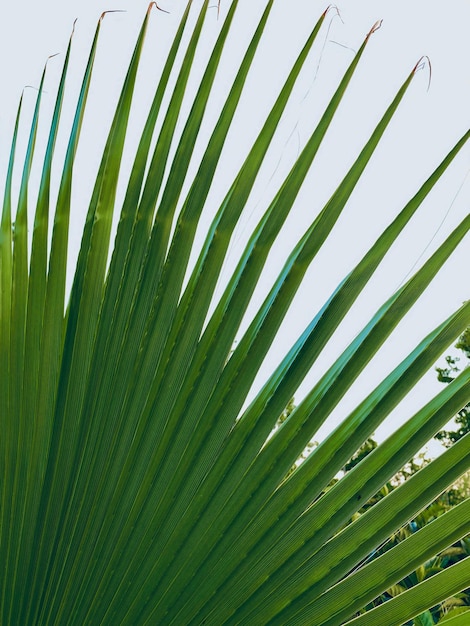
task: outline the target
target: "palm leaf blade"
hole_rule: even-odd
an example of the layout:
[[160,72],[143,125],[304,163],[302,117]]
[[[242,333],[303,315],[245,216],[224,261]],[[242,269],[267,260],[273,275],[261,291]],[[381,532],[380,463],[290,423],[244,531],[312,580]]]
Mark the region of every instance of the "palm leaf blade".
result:
[[399,595],[379,607],[353,620],[347,622],[348,625],[355,626],[377,625],[392,626],[414,616],[418,615],[428,606],[437,604],[468,586],[470,582],[470,560],[468,557],[458,563]]

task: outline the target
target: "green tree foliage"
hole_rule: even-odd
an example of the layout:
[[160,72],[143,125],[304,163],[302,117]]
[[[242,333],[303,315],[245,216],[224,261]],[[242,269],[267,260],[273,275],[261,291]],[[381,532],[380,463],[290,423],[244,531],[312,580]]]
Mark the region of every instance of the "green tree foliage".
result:
[[[470,473],[467,472],[407,524],[394,533],[384,544],[370,554],[367,560],[373,560],[410,536],[470,496]],[[418,584],[470,555],[470,535],[463,538],[422,564],[414,571],[390,588],[366,607],[364,611],[370,610]],[[445,622],[450,618],[470,611],[470,588],[440,603],[411,621],[407,622],[407,626],[432,625]],[[380,501],[390,492],[412,476],[431,461],[423,452],[412,459],[357,512],[353,519],[357,518]],[[344,471],[349,471],[371,453],[379,444],[370,436],[344,467]],[[460,439],[455,432],[451,432],[455,437],[451,442]],[[462,344],[462,338],[457,345]]]
[[345,465],[343,469],[346,472],[352,469],[374,450],[379,446],[372,436],[371,436],[363,443],[359,449]]
[[[399,529],[380,546],[369,555],[366,562],[376,559],[442,515],[452,507],[465,500],[470,494],[468,487],[468,473],[426,507],[413,519]],[[466,536],[426,561],[400,581],[392,586],[362,610],[361,614],[383,604],[393,598],[470,555],[470,536]],[[407,626],[433,626],[470,610],[470,589],[466,589],[452,597],[447,598],[442,602],[407,622]],[[412,459],[355,514],[354,520],[380,501],[389,493],[420,470],[425,465],[432,461],[422,453]],[[374,450],[379,444],[370,436],[345,466],[344,471],[349,471]]]
[[[319,120],[272,199],[267,199],[245,246],[235,246],[236,263],[226,264],[229,249],[302,67],[316,68],[312,47],[330,12],[322,13],[308,36],[237,173],[230,180],[218,161],[241,131],[231,133],[237,109],[275,2],[265,0],[260,20],[243,50],[231,27],[239,2],[233,0],[218,20],[207,20],[209,1],[188,2],[163,60],[128,175],[121,169],[136,83],[141,79],[139,65],[150,17],[167,18],[152,2],[145,16],[109,129],[89,202],[70,295],[66,288],[72,190],[85,182],[75,160],[86,115],[93,115],[88,100],[105,15],[99,21],[69,127],[62,113],[72,44],[68,47],[51,120],[42,119],[42,81],[31,121],[20,109],[13,134],[0,227],[0,562],[2,566],[0,609],[1,626],[117,626],[259,625],[380,626],[403,624],[462,591],[470,582],[470,558],[464,558],[363,615],[354,614],[470,532],[470,501],[460,502],[372,560],[367,557],[458,479],[470,467],[470,439],[467,435],[348,523],[470,398],[470,370],[464,370],[434,398],[429,397],[411,418],[332,485],[344,466],[470,322],[470,302],[466,302],[416,343],[410,341],[404,358],[290,474],[290,469],[370,362],[470,230],[470,215],[464,218],[411,278],[384,302],[323,374],[307,384],[306,377],[325,347],[334,350],[337,329],[399,236],[470,138],[470,130],[458,140],[375,241],[319,308],[313,305],[308,323],[257,390],[254,383],[310,266],[327,273],[316,255],[325,244],[337,249],[334,227],[422,64],[408,68],[389,105],[326,204],[317,212],[307,205],[308,224],[260,304],[258,284],[280,234],[360,63],[364,62],[377,23],[362,41]],[[217,93],[219,63],[226,47],[241,52],[234,75],[222,75],[228,93]],[[305,381],[305,395],[276,429],[278,419]],[[34,164],[43,171],[37,197],[30,197],[30,175]],[[205,57],[199,41],[214,27],[217,35],[213,49]],[[215,182],[226,188],[219,203],[209,194]],[[19,202],[14,202],[13,181],[20,172]],[[59,136],[68,137],[66,151],[54,150]],[[58,171],[58,194],[51,192],[52,171]],[[30,129],[24,154],[18,138]],[[112,240],[114,211],[119,212],[116,236]],[[47,145],[36,148],[49,124]]]
[[[463,365],[459,356],[446,356],[446,367],[442,368],[436,368],[438,375],[438,381],[445,383],[449,383],[453,381],[455,377],[464,367],[468,367],[470,358],[470,328],[467,328],[464,333],[460,336],[459,340],[454,347],[463,353],[464,362]],[[470,431],[470,404],[467,404],[458,412],[454,419],[456,426],[453,430],[442,430],[434,436],[447,448],[460,439]]]

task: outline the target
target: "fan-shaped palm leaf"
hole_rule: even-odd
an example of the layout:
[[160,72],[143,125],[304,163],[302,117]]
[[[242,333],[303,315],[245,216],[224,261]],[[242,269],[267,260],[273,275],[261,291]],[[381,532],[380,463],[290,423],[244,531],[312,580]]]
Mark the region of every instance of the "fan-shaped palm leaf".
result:
[[190,260],[197,247],[196,233],[218,166],[246,80],[274,2],[268,1],[192,179],[187,181],[188,167],[198,156],[194,149],[238,2],[230,5],[188,115],[181,113],[208,6],[207,0],[198,9],[188,4],[170,50],[138,146],[123,202],[109,268],[108,259],[117,186],[139,62],[153,3],[145,17],[108,136],[88,210],[71,292],[66,306],[66,270],[72,181],[81,176],[73,167],[102,23],[100,19],[79,95],[63,167],[48,251],[51,174],[67,75],[70,45],[57,95],[28,251],[28,182],[34,157],[42,90],[38,93],[13,225],[12,184],[21,114],[14,131],[1,220],[0,383],[0,464],[2,469],[0,556],[2,567],[1,624],[169,624],[329,624],[400,624],[470,584],[470,562],[466,559],[356,619],[354,614],[420,564],[470,531],[470,505],[467,500],[384,554],[359,568],[374,548],[431,501],[470,466],[470,438],[464,438],[349,525],[352,515],[470,399],[470,370],[466,370],[350,472],[325,492],[332,478],[470,322],[470,302],[465,304],[421,341],[293,473],[289,468],[470,229],[467,216],[413,277],[388,299],[274,434],[277,419],[390,248],[470,136],[461,139],[331,295],[257,393],[250,395],[253,383],[305,275],[321,247],[335,239],[332,230],[418,69],[412,70],[335,192],[301,237],[244,333],[238,333],[273,247],[377,24],[358,50],[318,124],[253,231],[218,299],[214,297],[231,241],[294,86],[328,13],[321,15],[217,212],[213,211],[198,258]]

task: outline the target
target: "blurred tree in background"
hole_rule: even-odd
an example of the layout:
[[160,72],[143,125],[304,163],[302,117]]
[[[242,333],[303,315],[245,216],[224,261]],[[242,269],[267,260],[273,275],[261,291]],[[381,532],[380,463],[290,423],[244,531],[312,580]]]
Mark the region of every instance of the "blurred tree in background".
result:
[[[469,365],[470,357],[470,328],[467,328],[454,347],[463,353],[463,357],[446,355],[446,367],[441,368],[437,367],[438,379],[440,382],[449,383],[453,381],[457,373]],[[466,404],[454,418],[456,425],[456,430],[442,430],[434,437],[446,447],[449,447],[470,431],[470,404]]]

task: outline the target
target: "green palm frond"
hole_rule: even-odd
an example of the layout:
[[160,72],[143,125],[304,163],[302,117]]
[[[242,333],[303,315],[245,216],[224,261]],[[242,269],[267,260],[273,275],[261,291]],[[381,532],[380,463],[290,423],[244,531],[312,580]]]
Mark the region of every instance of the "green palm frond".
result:
[[[328,202],[311,221],[242,333],[248,309],[256,299],[263,271],[374,31],[374,26],[356,53],[318,123],[229,271],[229,248],[293,90],[328,14],[325,10],[314,27],[219,207],[208,206],[212,184],[224,178],[219,165],[256,55],[275,0],[268,1],[201,156],[195,149],[239,2],[230,5],[187,114],[185,106],[209,6],[206,1],[187,4],[162,69],[134,157],[113,240],[113,218],[136,81],[153,3],[145,16],[112,121],[90,199],[70,293],[66,281],[72,187],[81,177],[74,167],[104,14],[99,21],[75,108],[55,203],[51,208],[51,179],[68,75],[69,44],[51,121],[37,200],[32,209],[28,189],[38,132],[43,85],[41,81],[26,148],[17,207],[12,209],[13,179],[18,166],[17,139],[24,125],[20,104],[6,177],[0,236],[0,420],[1,507],[0,511],[1,623],[28,625],[279,625],[402,624],[470,585],[470,560],[464,559],[362,615],[360,610],[425,562],[470,532],[470,503],[467,499],[375,559],[373,551],[470,468],[470,438],[466,436],[359,517],[354,514],[470,399],[470,369],[465,370],[366,457],[332,485],[346,463],[470,323],[470,301],[464,304],[419,342],[293,472],[291,468],[358,377],[470,230],[470,216],[466,216],[421,268],[388,299],[276,429],[279,418],[390,249],[470,137],[470,130],[461,138],[332,293],[255,394],[253,384],[305,276],[324,245],[335,245],[333,230],[415,76],[420,63],[413,68]],[[201,213],[211,215],[200,244]]]

